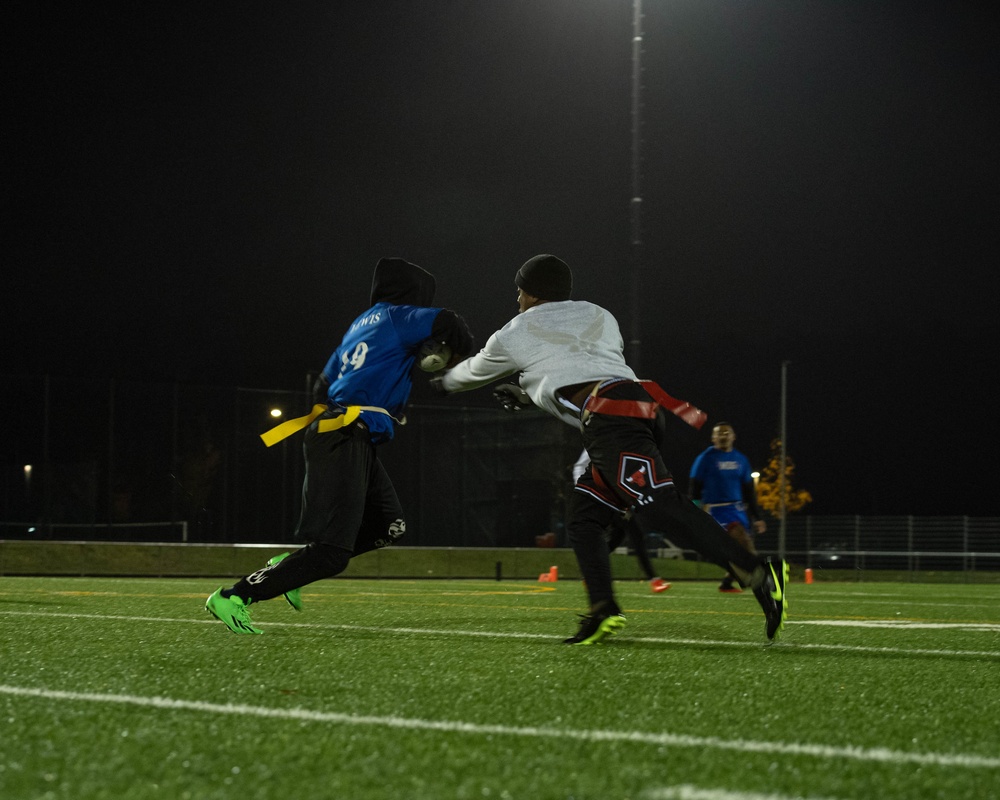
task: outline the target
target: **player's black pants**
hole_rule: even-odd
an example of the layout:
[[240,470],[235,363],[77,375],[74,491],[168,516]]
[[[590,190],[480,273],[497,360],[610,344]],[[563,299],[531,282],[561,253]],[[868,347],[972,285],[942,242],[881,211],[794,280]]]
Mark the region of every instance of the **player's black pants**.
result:
[[366,427],[360,421],[338,430],[322,433],[318,429],[319,421],[336,416],[327,411],[308,427],[304,441],[305,473],[302,497],[302,511],[294,537],[309,543],[273,567],[266,567],[242,579],[233,588],[234,593],[246,601],[260,602],[321,579],[331,577],[343,571],[352,557],[390,544],[406,532],[402,510],[391,480],[378,458]]
[[646,534],[636,519],[626,519],[620,517],[612,521],[612,526],[604,531],[609,553],[613,551],[623,543],[627,537],[643,572],[649,581],[657,576],[650,559],[645,540]]
[[[584,413],[583,444],[590,456],[592,469],[581,477],[570,499],[568,527],[569,537],[586,583],[592,606],[610,604],[615,609],[610,562],[604,530],[624,508],[632,507],[643,528],[664,532],[674,544],[698,552],[728,572],[734,565],[746,573],[752,573],[759,563],[759,558],[732,539],[722,527],[678,491],[661,455],[666,429],[666,413],[661,408],[654,419]],[[627,381],[606,388],[600,395],[611,399],[648,403],[653,401],[639,384]]]

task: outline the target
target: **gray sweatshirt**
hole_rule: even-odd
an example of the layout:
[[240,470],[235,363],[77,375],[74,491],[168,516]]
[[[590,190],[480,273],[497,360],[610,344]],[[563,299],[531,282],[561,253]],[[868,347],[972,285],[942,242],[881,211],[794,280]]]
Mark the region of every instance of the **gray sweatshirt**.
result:
[[623,354],[623,341],[617,322],[612,313],[588,301],[545,302],[520,314],[491,336],[479,353],[461,362],[443,376],[442,385],[448,393],[475,389],[520,371],[520,384],[535,405],[575,427],[580,428],[579,414],[557,399],[556,391],[562,387],[612,378],[636,379],[635,374],[626,363]]

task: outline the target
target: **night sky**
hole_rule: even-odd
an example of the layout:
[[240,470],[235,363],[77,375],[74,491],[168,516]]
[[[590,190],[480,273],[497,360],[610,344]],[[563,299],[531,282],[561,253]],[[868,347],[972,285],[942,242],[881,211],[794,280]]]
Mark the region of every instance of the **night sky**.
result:
[[[575,297],[604,304],[631,331],[631,0],[373,0],[366,2],[135,4],[125,7],[15,5],[5,8],[2,374],[58,374],[296,389],[323,364],[350,320],[367,306],[372,267],[382,255],[408,258],[438,276],[438,302],[464,315],[480,342],[517,312],[513,272],[535,253],[555,252],[575,269]],[[684,0],[644,0],[642,374],[737,427],[738,446],[761,467],[779,423],[781,363],[788,360],[788,442],[800,486],[813,492],[812,513],[1000,515],[995,376],[1000,354],[995,260],[998,220],[996,13],[991,3]],[[708,445],[708,429],[678,442],[686,454]],[[486,391],[447,402],[490,402]]]

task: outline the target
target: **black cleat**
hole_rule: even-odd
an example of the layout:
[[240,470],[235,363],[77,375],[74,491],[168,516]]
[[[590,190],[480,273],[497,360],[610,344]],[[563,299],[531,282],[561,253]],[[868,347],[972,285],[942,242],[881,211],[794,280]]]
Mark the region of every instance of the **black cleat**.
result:
[[587,615],[580,615],[580,629],[576,635],[565,640],[564,644],[583,645],[590,645],[598,643],[607,636],[612,635],[624,627],[627,619],[618,611],[613,613],[595,613]]
[[755,581],[753,591],[756,598],[764,611],[766,620],[766,634],[769,641],[777,640],[784,626],[787,616],[787,599],[785,590],[790,566],[783,559],[776,564],[768,557],[762,565],[763,576],[759,582]]

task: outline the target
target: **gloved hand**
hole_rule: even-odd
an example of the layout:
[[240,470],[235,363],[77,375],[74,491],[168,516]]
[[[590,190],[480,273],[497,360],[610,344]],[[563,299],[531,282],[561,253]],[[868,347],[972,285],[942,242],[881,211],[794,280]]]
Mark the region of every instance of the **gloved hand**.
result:
[[520,386],[513,384],[501,384],[494,387],[493,396],[501,405],[506,411],[519,411],[525,408],[533,405],[528,395]]

